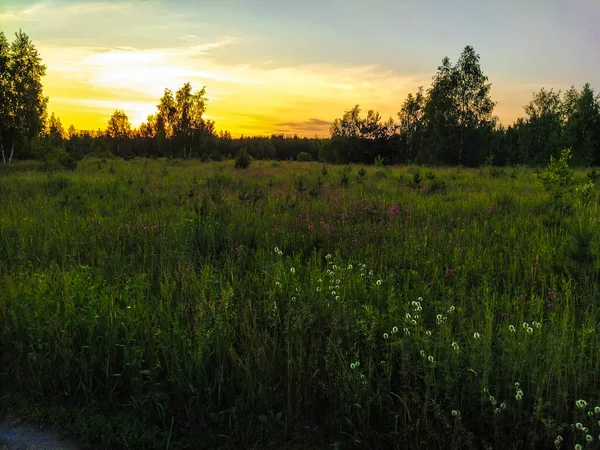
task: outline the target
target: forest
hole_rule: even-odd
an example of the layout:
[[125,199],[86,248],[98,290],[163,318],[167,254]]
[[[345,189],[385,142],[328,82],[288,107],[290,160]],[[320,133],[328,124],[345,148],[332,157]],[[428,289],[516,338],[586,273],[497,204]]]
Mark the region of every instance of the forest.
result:
[[255,159],[318,161],[338,164],[355,163],[372,164],[379,157],[387,164],[409,164],[476,167],[483,165],[519,165],[542,166],[551,156],[558,157],[563,148],[571,149],[574,166],[592,166],[600,164],[600,98],[588,83],[579,88],[573,86],[564,92],[543,88],[533,93],[531,101],[524,108],[525,116],[507,127],[493,114],[496,103],[492,97],[492,87],[480,64],[480,57],[472,46],[466,46],[454,64],[448,57],[443,58],[428,87],[419,87],[399,103],[398,117],[385,120],[377,111],[369,110],[362,117],[360,105],[354,105],[333,121],[327,138],[275,135],[234,137],[225,130],[218,131],[214,122],[204,118],[208,103],[206,86],[196,91],[188,82],[175,92],[167,88],[157,103],[156,112],[137,128],[133,128],[126,113],[115,109],[104,130],[76,130],[72,125],[66,130],[59,117],[47,111],[48,98],[42,93],[46,68],[33,42],[23,31],[18,32],[11,43],[0,30],[0,148],[2,161],[33,159],[43,161],[47,167],[59,166],[72,167],[86,155],[128,158],[138,157],[219,160],[233,158],[243,150]]

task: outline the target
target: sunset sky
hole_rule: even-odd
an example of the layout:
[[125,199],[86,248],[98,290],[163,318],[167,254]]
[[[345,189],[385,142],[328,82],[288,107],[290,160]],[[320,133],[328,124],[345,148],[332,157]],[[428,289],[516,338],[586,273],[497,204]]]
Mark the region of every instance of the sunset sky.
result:
[[12,42],[15,31],[21,29],[30,36],[46,64],[45,95],[50,96],[49,109],[60,117],[65,128],[72,124],[79,129],[104,129],[112,111],[123,108],[136,128],[154,110],[165,88],[176,90],[187,80],[197,89],[207,86],[208,114],[218,128],[230,130],[234,136],[277,133],[326,136],[332,120],[354,105],[379,110],[384,117],[395,116],[407,94],[422,85],[426,88],[444,55],[455,62],[465,45],[472,45],[481,56],[481,66],[492,84],[492,98],[498,102],[495,112],[505,125],[524,115],[523,107],[541,87],[563,89],[588,82],[600,90],[600,0],[484,0],[462,1],[432,0],[319,0],[108,1],[104,2],[0,0],[0,28]]

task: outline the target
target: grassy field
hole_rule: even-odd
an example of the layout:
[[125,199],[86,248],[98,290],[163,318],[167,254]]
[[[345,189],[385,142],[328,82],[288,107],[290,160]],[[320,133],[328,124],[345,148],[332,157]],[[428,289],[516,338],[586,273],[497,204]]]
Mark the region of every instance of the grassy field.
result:
[[[158,160],[83,160],[75,172],[43,173],[24,163],[0,168],[0,392],[5,406],[75,431],[84,442],[134,448],[292,447],[351,448],[574,448],[598,448],[600,429],[600,376],[599,311],[600,228],[597,197],[558,208],[529,168],[392,168],[325,166],[319,163],[253,162],[248,170],[234,170],[232,161],[220,164]],[[586,172],[577,171],[577,183],[587,181]]]

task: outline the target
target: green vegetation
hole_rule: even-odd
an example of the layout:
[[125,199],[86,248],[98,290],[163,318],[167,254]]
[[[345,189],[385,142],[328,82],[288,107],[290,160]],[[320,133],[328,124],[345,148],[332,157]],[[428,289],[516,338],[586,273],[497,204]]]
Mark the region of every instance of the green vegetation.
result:
[[[257,446],[409,448],[553,448],[594,447],[599,440],[600,368],[598,336],[599,310],[600,229],[594,173],[573,172],[556,159],[538,178],[531,169],[402,168],[378,165],[375,172],[356,165],[333,171],[318,163],[254,161],[246,170],[234,170],[233,163],[168,160],[83,159],[73,171],[46,172],[43,163],[25,162],[0,166],[0,411],[7,405],[28,417],[54,421],[90,443],[102,442],[108,448],[199,448]],[[569,196],[587,198],[557,212],[555,189],[568,178]]]

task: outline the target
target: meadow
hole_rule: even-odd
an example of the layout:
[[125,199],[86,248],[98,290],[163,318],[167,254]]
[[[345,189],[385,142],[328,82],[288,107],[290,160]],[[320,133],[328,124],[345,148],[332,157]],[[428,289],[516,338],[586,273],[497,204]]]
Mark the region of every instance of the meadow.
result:
[[[584,199],[556,202],[530,168],[454,168],[339,166],[316,163],[254,161],[247,170],[235,170],[232,163],[137,159],[131,161],[84,159],[74,171],[43,172],[35,162],[0,166],[0,411],[15,410],[33,420],[49,421],[75,433],[85,443],[112,448],[439,448],[597,448],[600,436],[600,374],[599,312],[600,227],[597,191]],[[579,185],[589,180],[587,170],[573,173]]]

